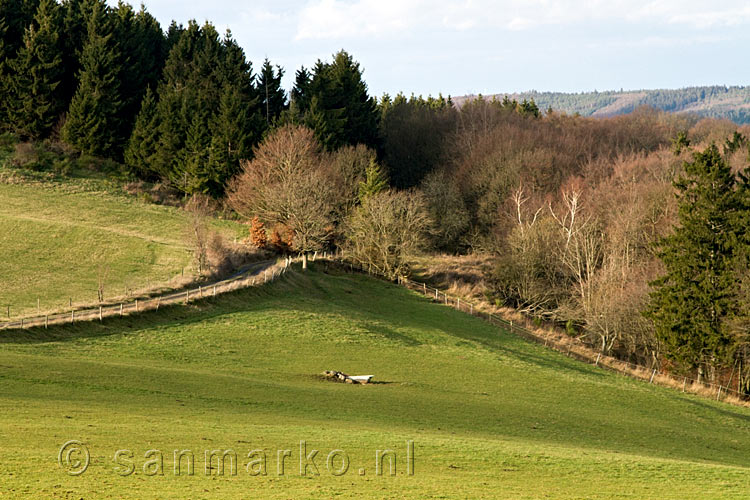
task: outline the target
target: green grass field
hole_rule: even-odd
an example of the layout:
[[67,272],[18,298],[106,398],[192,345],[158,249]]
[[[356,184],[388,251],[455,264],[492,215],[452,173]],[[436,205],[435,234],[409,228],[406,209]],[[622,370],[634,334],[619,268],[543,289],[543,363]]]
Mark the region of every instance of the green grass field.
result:
[[[737,499],[750,498],[750,411],[664,389],[584,365],[503,332],[481,320],[431,302],[411,292],[361,275],[327,274],[316,269],[290,272],[278,282],[185,307],[97,323],[22,332],[0,332],[0,498],[334,498]],[[84,442],[92,459],[85,473],[71,477],[57,462],[60,446],[72,438]],[[238,455],[237,475],[231,475],[229,460],[221,476],[215,465],[206,476],[204,451],[232,449]],[[376,376],[377,384],[355,386],[325,381],[317,375],[328,369]],[[376,449],[396,452],[396,474],[375,475]],[[320,450],[315,459],[320,475],[300,475],[300,441],[306,441],[306,451]],[[174,450],[191,450],[195,457],[194,476],[186,475],[187,460],[183,458],[180,476],[174,472]],[[336,448],[345,451],[350,467],[341,477],[333,474],[341,465],[340,454],[327,470],[325,457]],[[282,476],[278,470],[277,450],[291,450]],[[407,442],[414,441],[413,475],[407,474]],[[258,448],[266,454],[266,475],[257,475],[261,454],[247,455]]]
[[[188,224],[188,214],[178,209],[144,203],[132,197],[114,194],[110,187],[94,180],[83,182],[74,182],[0,184],[0,277],[0,318],[5,319],[9,305],[12,317],[37,313],[37,298],[42,312],[59,309],[68,305],[69,299],[78,304],[96,302],[99,279],[103,276],[105,299],[125,295],[127,289],[140,289],[162,284],[191,270],[190,250],[185,243]],[[213,225],[230,234],[237,234],[237,224],[217,220]]]

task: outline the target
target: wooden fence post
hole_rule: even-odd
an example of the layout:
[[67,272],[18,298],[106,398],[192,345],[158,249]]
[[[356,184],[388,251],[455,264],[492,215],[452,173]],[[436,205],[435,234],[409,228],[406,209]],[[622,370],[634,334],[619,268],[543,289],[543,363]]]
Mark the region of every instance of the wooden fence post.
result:
[[45,315],[45,329],[49,328],[48,327],[48,315]]
[[156,311],[158,311],[159,310],[161,297],[158,297],[157,300]]
[[188,289],[186,292],[186,298],[185,303],[188,304],[189,302],[189,294],[190,290]]
[[120,315],[122,318],[123,314],[123,303],[121,303],[120,306]]
[[687,379],[685,375],[683,383],[682,392],[684,393],[686,389],[686,381]]
[[100,304],[99,309],[99,316],[100,322],[103,320],[102,307]]
[[74,321],[74,312],[76,311],[72,310],[71,313],[71,323],[75,322]]
[[139,308],[138,299],[135,299],[135,307],[137,313],[139,310]]

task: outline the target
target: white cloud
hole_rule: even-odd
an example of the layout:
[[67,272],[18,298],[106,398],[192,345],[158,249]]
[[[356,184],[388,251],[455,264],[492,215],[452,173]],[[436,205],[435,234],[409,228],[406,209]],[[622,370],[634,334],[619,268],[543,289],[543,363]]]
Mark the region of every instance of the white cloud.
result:
[[334,39],[355,37],[364,37],[385,35],[405,30],[416,24],[423,1],[374,0],[359,0],[355,2],[348,2],[341,0],[315,0],[302,9],[299,15],[296,39]]
[[591,22],[617,22],[683,25],[699,29],[706,29],[750,23],[750,7],[743,1],[734,0],[724,1],[720,0],[709,4],[701,0],[585,0],[581,1],[567,0],[437,0],[433,1],[419,0],[312,0],[299,12],[296,39],[327,39],[356,38],[389,35],[409,30],[425,30],[450,29],[459,31],[483,28],[497,28],[517,31],[552,25],[567,25]]

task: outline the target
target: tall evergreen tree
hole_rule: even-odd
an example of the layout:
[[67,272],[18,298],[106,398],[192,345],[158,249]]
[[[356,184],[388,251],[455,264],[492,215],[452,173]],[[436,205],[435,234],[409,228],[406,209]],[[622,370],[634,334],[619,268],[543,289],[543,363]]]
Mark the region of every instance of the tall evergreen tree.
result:
[[61,105],[57,90],[62,76],[62,61],[60,47],[58,43],[59,15],[57,3],[53,0],[42,0],[35,16],[34,21],[26,30],[23,39],[23,43],[16,57],[8,62],[8,72],[5,105],[5,115],[11,129],[24,138],[36,139],[47,135],[58,118]]
[[290,98],[291,103],[300,113],[304,113],[309,108],[311,96],[311,89],[312,75],[303,65],[295,74],[295,81]]
[[120,95],[122,102],[119,134],[123,143],[130,134],[141,105],[146,88],[156,86],[162,65],[162,46],[165,40],[159,24],[141,5],[141,10],[136,13],[130,5],[120,2],[114,12],[114,37],[119,49],[120,59],[117,64],[119,68]]
[[368,91],[360,66],[351,55],[343,50],[334,55],[333,63],[328,65],[324,78],[328,79],[329,94],[327,98],[326,109],[344,109],[344,115],[346,122],[346,132],[341,138],[342,143],[354,144],[364,144],[374,148],[378,146],[378,115],[376,102],[374,98],[368,95]]
[[205,191],[214,195],[221,195],[227,181],[239,171],[239,159],[248,157],[252,144],[251,124],[249,123],[248,108],[237,88],[227,85],[224,89],[219,105],[219,109],[213,124],[210,150],[211,154],[208,163],[208,170],[210,174],[205,185]]
[[[9,94],[7,78],[8,73],[7,62],[10,58],[10,48],[5,39],[7,35],[7,24],[4,18],[0,16],[0,95],[8,96]],[[4,131],[9,128],[9,124],[6,112],[6,106],[0,104],[0,132]]]
[[358,197],[360,202],[364,202],[366,198],[377,194],[388,188],[388,177],[380,165],[376,162],[375,158],[371,158],[369,164],[366,168],[364,181],[360,182],[358,192]]
[[179,187],[187,194],[208,192],[211,176],[208,163],[210,151],[211,137],[206,125],[209,120],[209,110],[198,108],[192,116],[190,124],[187,130],[185,143],[182,153],[183,159],[181,167],[183,185]]
[[239,159],[251,156],[253,146],[261,137],[264,121],[259,108],[259,101],[251,65],[246,59],[243,51],[228,33],[221,41],[212,25],[207,24],[200,28],[192,20],[175,43],[165,64],[163,78],[159,86],[159,98],[155,120],[158,124],[159,145],[152,159],[152,169],[168,179],[178,188],[190,193],[199,192],[220,195],[226,180],[239,170]]
[[685,368],[698,370],[700,379],[706,373],[712,376],[716,368],[722,365],[731,353],[733,344],[729,325],[739,309],[736,292],[737,281],[733,269],[739,252],[738,243],[745,230],[739,223],[741,203],[736,186],[736,178],[714,144],[702,152],[694,153],[693,161],[684,163],[685,173],[674,182],[679,203],[678,225],[672,234],[662,239],[658,254],[666,269],[666,275],[652,283],[654,289],[647,315],[654,321],[657,337],[665,344],[667,356]]
[[158,124],[156,114],[156,103],[154,94],[149,86],[142,101],[140,111],[136,119],[135,124],[124,155],[125,162],[132,174],[148,180],[154,180],[157,176],[152,167],[158,144]]
[[61,7],[63,12],[62,27],[64,35],[60,39],[63,51],[62,55],[63,59],[64,74],[62,79],[60,91],[66,110],[78,86],[78,78],[81,68],[80,63],[82,50],[87,36],[87,30],[86,21],[90,15],[94,5],[103,0],[63,0]]
[[286,107],[286,94],[282,87],[281,83],[284,73],[283,69],[279,66],[273,67],[266,57],[258,77],[257,90],[260,97],[260,109],[266,122],[266,125],[269,126],[276,122]]
[[[376,101],[367,94],[367,87],[362,78],[362,72],[358,63],[346,51],[339,51],[330,64],[317,60],[311,75],[303,68],[297,72],[295,85],[292,94],[292,109],[304,117],[299,121],[313,127],[319,140],[330,150],[346,145],[364,144],[373,147],[378,147],[378,122],[379,116]],[[317,99],[317,109],[313,109],[313,98]]]
[[66,123],[63,128],[63,137],[65,141],[87,154],[119,156],[123,145],[120,141],[119,132],[121,102],[118,77],[121,71],[117,64],[120,59],[119,50],[114,40],[107,7],[97,2],[87,20],[87,39],[82,51],[78,88],[71,102]]

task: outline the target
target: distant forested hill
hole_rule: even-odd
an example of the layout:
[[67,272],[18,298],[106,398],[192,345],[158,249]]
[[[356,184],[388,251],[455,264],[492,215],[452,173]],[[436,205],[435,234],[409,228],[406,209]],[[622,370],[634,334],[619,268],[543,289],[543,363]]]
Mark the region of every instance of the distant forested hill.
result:
[[[541,92],[533,91],[520,93],[508,94],[509,98],[520,101],[533,99],[542,111],[549,108],[570,113],[578,113],[585,116],[609,116],[627,113],[640,106],[645,105],[671,112],[691,112],[702,116],[729,119],[739,124],[750,124],[750,87],[740,86],[727,87],[723,86],[705,86],[670,90],[666,89],[652,90],[618,91],[575,93]],[[453,99],[459,104],[473,95]],[[496,94],[499,100],[507,94]]]

